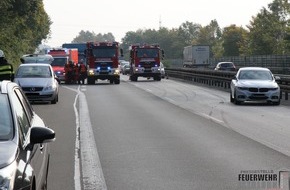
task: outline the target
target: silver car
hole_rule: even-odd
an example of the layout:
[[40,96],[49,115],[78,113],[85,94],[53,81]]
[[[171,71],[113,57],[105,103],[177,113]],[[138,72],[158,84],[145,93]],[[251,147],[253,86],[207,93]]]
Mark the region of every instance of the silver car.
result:
[[29,63],[25,64],[21,64],[18,68],[16,72],[14,81],[20,86],[26,95],[30,102],[31,101],[48,101],[52,103],[52,104],[56,104],[58,102],[59,84],[56,77],[50,64],[36,63]]
[[230,101],[236,104],[240,104],[240,103],[249,101],[262,102],[272,103],[278,105],[280,104],[280,88],[276,81],[277,78],[274,77],[270,70],[266,68],[256,67],[243,67],[245,68],[240,68],[235,77],[232,79],[230,89],[231,87],[230,96]]
[[55,140],[55,132],[46,126],[44,120],[34,111],[20,87],[17,84],[10,81],[0,81],[0,148],[0,190],[34,190],[47,189],[48,182],[49,164],[51,160],[50,147],[48,143]]
[[168,79],[169,78],[168,75],[165,70],[165,67],[161,61],[160,64],[160,68],[161,74],[161,78],[165,78]]

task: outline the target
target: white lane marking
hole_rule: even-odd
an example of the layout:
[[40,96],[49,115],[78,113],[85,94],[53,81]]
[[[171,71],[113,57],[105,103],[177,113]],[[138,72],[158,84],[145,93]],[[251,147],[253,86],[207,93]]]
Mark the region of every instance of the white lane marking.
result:
[[80,149],[79,132],[80,125],[79,120],[79,116],[77,108],[77,102],[79,95],[79,91],[75,89],[64,86],[62,87],[72,91],[76,92],[77,94],[75,98],[74,103],[73,105],[76,119],[76,132],[75,147],[74,172],[74,184],[75,190],[81,190],[81,179],[80,162]]
[[81,91],[86,91],[86,86],[81,85],[83,86],[81,86]]
[[224,122],[214,117],[208,115],[204,113],[198,113],[197,111],[196,115],[197,114],[204,117],[214,121],[218,123],[224,123]]
[[79,135],[79,127],[80,129],[79,120],[79,116],[77,108],[77,101],[79,96],[78,92],[75,98],[73,106],[74,106],[74,110],[76,119],[76,132],[75,149],[75,156],[74,173],[74,178],[75,190],[81,190],[81,184],[80,179],[81,181],[80,168],[80,157],[79,152],[80,148]]
[[164,97],[164,99],[170,102],[174,103],[176,102],[172,99],[167,97]]
[[144,89],[148,92],[151,92],[152,94],[152,90],[148,89]]
[[[103,174],[99,158],[91,125],[87,103],[84,93],[80,91],[80,87],[77,89],[78,90],[63,86],[66,88],[73,91],[77,92],[74,104],[74,108],[76,119],[76,132],[75,155],[75,172],[74,176],[75,186],[75,190],[81,190],[81,181],[85,190],[107,190],[107,188]],[[77,99],[79,104],[79,113],[77,107]],[[82,171],[79,170],[81,165]],[[82,180],[80,174],[82,172]]]
[[107,188],[103,174],[96,145],[93,131],[90,120],[89,112],[86,98],[83,92],[79,92],[79,99],[80,121],[80,136],[81,152],[82,168],[83,186],[85,190],[106,190]]

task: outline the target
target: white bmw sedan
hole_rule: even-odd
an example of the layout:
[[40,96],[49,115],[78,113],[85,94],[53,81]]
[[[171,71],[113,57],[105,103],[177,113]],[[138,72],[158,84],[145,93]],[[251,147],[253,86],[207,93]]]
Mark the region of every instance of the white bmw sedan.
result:
[[240,104],[240,103],[249,101],[260,102],[272,103],[278,105],[280,104],[280,88],[276,81],[279,78],[275,78],[269,69],[265,68],[257,67],[243,67],[245,68],[240,68],[235,77],[232,79],[230,89],[231,87],[230,96],[230,101],[236,104]]

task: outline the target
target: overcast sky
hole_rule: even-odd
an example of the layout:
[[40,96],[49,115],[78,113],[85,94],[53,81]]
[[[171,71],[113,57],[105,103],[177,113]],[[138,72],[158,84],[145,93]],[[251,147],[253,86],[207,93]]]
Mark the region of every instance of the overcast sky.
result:
[[104,34],[110,32],[115,36],[116,40],[120,42],[128,31],[135,31],[139,29],[158,29],[160,25],[169,29],[173,28],[177,28],[183,23],[187,21],[200,24],[203,26],[208,25],[210,21],[216,19],[221,28],[234,24],[238,26],[244,26],[248,24],[252,17],[259,13],[262,7],[266,7],[274,0],[183,0],[176,1],[148,0],[143,1],[139,0],[60,0],[43,0],[45,9],[53,23],[51,26],[51,38],[45,44],[55,47],[60,46],[64,43],[69,43],[78,35],[81,30]]

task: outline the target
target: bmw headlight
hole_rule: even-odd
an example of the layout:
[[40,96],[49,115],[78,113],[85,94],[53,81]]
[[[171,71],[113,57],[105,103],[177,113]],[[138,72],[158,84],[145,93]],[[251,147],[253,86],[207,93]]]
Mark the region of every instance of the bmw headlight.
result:
[[14,182],[16,171],[16,162],[14,162],[8,166],[1,169],[0,170],[0,190],[12,190],[14,187]]

